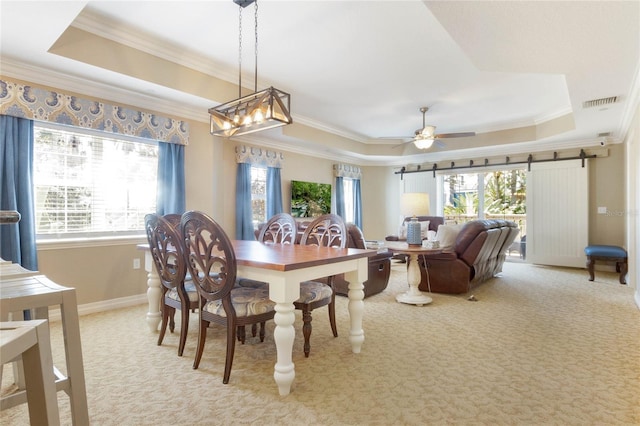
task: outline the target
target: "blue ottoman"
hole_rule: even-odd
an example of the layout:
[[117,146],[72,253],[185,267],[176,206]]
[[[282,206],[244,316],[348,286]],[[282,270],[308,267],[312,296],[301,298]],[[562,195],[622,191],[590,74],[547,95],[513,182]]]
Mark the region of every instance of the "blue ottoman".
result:
[[601,261],[616,262],[616,272],[620,273],[619,280],[620,284],[626,284],[625,278],[628,268],[627,251],[620,246],[602,245],[589,245],[584,250],[587,257],[587,267],[590,276],[589,281],[594,281],[594,266],[596,261]]

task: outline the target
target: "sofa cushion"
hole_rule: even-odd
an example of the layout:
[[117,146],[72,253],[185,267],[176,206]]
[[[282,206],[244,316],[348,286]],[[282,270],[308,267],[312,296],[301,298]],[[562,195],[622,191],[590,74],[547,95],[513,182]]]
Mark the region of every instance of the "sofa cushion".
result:
[[453,249],[458,235],[463,225],[461,224],[459,225],[440,225],[438,228],[435,239],[440,243],[440,248],[444,250],[451,250]]

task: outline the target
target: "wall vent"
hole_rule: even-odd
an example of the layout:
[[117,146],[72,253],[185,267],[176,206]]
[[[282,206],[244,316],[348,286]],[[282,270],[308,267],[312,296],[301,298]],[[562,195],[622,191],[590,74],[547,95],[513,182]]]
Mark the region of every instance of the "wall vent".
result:
[[583,103],[583,108],[589,108],[599,106],[607,105],[615,103],[619,100],[619,96],[611,96],[613,97],[609,97],[591,100],[585,101]]

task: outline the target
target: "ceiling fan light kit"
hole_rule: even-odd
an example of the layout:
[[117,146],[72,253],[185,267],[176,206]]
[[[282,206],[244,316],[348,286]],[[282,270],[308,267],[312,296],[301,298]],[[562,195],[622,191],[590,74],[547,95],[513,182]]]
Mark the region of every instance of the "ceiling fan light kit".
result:
[[424,139],[417,135],[413,142],[415,146],[419,149],[429,149],[432,145],[435,139],[431,138],[424,138]]
[[[453,133],[437,134],[435,133],[436,127],[432,125],[426,125],[425,115],[429,108],[427,107],[421,107],[420,110],[423,116],[423,124],[421,129],[416,130],[412,140],[404,143],[413,142],[416,147],[423,150],[428,149],[431,147],[436,139],[449,138],[457,138],[462,137],[475,136],[476,132],[467,132]],[[397,146],[405,145],[403,144]]]
[[[257,0],[233,0],[239,7],[239,81],[238,86],[239,94],[237,99],[228,102],[209,109],[210,119],[210,134],[218,136],[227,137],[243,135],[287,125],[292,123],[292,118],[290,112],[290,95],[273,87],[270,87],[259,92],[257,90],[258,14],[258,7]],[[255,64],[254,93],[242,97],[242,9],[255,2]]]

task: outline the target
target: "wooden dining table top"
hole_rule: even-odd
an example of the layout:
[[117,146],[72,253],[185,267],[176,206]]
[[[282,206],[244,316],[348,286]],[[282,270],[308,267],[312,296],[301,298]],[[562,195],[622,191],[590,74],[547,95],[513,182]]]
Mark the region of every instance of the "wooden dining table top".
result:
[[319,247],[310,245],[262,243],[257,241],[239,240],[232,240],[236,261],[239,265],[256,267],[280,271],[286,271],[351,260],[372,256],[376,254],[375,250],[349,248]]

